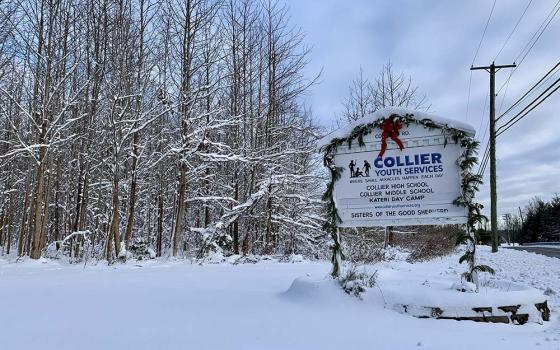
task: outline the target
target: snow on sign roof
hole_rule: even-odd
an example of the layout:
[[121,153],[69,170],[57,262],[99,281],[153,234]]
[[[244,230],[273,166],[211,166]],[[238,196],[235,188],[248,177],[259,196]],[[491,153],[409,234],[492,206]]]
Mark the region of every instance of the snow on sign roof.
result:
[[408,114],[412,114],[415,119],[420,120],[428,119],[436,124],[463,131],[473,138],[475,135],[475,129],[469,124],[459,121],[442,117],[419,111],[397,107],[388,107],[376,111],[368,115],[332,132],[317,141],[317,149],[319,150],[330,143],[332,139],[339,138],[343,138],[350,134],[353,129],[357,126],[369,123],[382,118],[386,118],[393,114],[403,115]]

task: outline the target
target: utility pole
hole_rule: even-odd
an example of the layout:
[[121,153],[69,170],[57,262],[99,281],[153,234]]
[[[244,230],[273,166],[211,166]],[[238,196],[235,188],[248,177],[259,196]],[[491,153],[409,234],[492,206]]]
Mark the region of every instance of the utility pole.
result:
[[490,179],[491,221],[491,230],[492,252],[498,252],[497,218],[497,201],[496,178],[496,149],[495,138],[496,140],[495,99],[496,95],[495,90],[495,73],[503,68],[512,68],[516,67],[516,63],[509,65],[496,65],[493,61],[490,66],[481,67],[483,66],[476,67],[471,66],[470,70],[485,70],[490,73],[490,130],[489,134],[490,152]]

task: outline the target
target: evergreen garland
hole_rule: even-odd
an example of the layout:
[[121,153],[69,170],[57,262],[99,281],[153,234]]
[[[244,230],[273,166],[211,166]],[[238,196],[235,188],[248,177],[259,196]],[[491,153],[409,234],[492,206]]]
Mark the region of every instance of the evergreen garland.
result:
[[[456,143],[460,144],[463,151],[457,161],[461,171],[461,195],[452,203],[467,208],[468,212],[468,220],[466,226],[466,231],[459,235],[457,244],[467,244],[468,248],[460,259],[459,263],[468,262],[468,270],[461,275],[468,282],[476,282],[476,272],[487,272],[494,273],[493,269],[486,265],[477,265],[475,260],[476,244],[474,237],[475,225],[488,219],[481,213],[482,205],[473,201],[475,196],[482,182],[482,177],[472,173],[472,168],[477,162],[476,155],[479,143],[464,132],[450,127],[445,124],[436,123],[429,119],[415,119],[413,114],[398,115],[393,113],[388,118],[407,126],[413,122],[429,129],[437,128],[442,130],[442,134],[445,136],[444,148],[448,141],[448,136]],[[347,137],[332,139],[330,143],[320,148],[323,153],[323,163],[329,170],[331,179],[322,197],[325,202],[328,219],[322,228],[328,232],[333,240],[332,251],[332,257],[333,269],[331,273],[332,277],[338,277],[340,273],[341,260],[343,256],[341,249],[338,225],[341,221],[333,196],[335,182],[340,179],[343,168],[334,166],[334,156],[339,146],[346,143],[350,149],[354,141],[357,140],[359,147],[365,146],[364,140],[365,136],[378,130],[387,118],[381,118],[370,123],[356,126]]]

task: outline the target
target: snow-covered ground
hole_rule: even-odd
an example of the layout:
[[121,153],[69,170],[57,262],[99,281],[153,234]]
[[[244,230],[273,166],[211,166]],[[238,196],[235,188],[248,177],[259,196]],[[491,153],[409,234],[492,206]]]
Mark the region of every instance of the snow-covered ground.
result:
[[[379,271],[378,285],[367,292],[362,300],[347,295],[334,283],[319,283],[316,288],[290,288],[295,279],[319,280],[328,274],[330,266],[327,262],[280,263],[275,261],[263,261],[256,264],[212,264],[200,265],[179,261],[129,263],[110,267],[101,264],[85,267],[64,265],[51,261],[27,261],[16,263],[0,260],[0,350],[29,349],[226,349],[470,349],[560,349],[560,321],[557,313],[553,311],[552,320],[541,325],[533,323],[522,326],[414,318],[389,309],[377,302],[391,276],[417,276],[403,282],[403,288],[412,288],[444,279],[456,280],[465,267],[457,264],[458,254],[450,256],[423,263],[409,264],[399,259],[370,267]],[[522,251],[503,249],[492,255],[486,247],[479,247],[479,261],[493,266],[497,272],[496,277],[483,276],[485,280],[511,281],[512,285],[525,284],[545,292],[554,311],[560,309],[560,260]]]

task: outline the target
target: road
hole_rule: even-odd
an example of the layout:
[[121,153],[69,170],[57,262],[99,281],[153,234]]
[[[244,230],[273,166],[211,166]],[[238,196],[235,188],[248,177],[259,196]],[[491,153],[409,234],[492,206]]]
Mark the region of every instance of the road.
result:
[[532,252],[543,255],[551,257],[559,258],[560,260],[560,247],[556,246],[549,247],[545,247],[539,246],[540,247],[526,246],[520,246],[518,247],[505,247],[508,249],[524,250],[525,251]]

